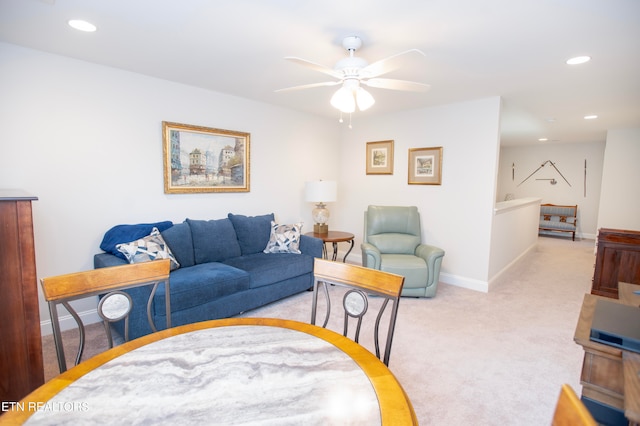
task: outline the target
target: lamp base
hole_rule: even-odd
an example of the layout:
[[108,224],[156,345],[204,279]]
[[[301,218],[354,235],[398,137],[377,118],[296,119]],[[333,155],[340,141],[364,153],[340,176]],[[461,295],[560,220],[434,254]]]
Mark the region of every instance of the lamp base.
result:
[[316,223],[315,225],[314,223],[314,233],[319,234],[327,234],[328,232],[328,226],[325,222],[325,224],[320,224]]

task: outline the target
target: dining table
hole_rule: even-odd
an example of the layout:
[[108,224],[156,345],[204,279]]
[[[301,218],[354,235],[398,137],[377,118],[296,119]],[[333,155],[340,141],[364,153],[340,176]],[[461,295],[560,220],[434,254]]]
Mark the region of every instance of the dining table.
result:
[[331,425],[413,425],[418,423],[409,397],[390,369],[363,346],[331,330],[298,321],[270,318],[231,318],[201,322],[170,328],[130,341],[94,356],[45,383],[0,416],[0,424],[54,425],[69,424],[112,424]]

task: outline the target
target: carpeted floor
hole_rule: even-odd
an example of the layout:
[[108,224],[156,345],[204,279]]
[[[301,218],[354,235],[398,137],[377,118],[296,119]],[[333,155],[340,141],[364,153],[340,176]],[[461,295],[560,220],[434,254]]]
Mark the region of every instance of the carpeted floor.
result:
[[[542,425],[550,423],[561,384],[568,383],[580,394],[581,390],[579,379],[582,362],[582,348],[572,341],[584,293],[590,292],[594,260],[594,244],[592,240],[574,241],[565,238],[540,237],[537,247],[505,273],[486,294],[440,283],[436,298],[430,299],[402,298],[390,364],[390,368],[402,384],[412,401],[420,424],[445,425],[463,424],[486,425]],[[309,322],[312,293],[304,293],[247,313],[242,316],[285,318]],[[88,326],[86,357],[106,349],[106,339],[101,323]],[[45,376],[47,380],[57,374],[57,361],[51,336],[44,336]],[[72,341],[77,332],[64,332],[66,341]],[[330,327],[342,332],[339,324],[331,322]],[[72,356],[67,352],[70,366]]]

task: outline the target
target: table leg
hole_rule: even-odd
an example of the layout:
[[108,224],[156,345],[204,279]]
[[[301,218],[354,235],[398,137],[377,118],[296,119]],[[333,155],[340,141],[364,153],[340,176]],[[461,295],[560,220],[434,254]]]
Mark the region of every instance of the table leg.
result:
[[353,239],[348,242],[350,242],[350,246],[343,259],[343,263],[347,262],[346,261],[347,256],[349,255],[352,250],[354,246],[354,241]]
[[337,242],[333,242],[332,244],[333,246],[333,250],[332,261],[335,261],[337,258],[338,247],[338,243]]

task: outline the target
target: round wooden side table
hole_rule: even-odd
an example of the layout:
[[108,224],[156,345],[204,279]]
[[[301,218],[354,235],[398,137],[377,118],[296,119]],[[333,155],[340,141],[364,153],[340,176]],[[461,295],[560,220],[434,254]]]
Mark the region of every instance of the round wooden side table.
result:
[[350,246],[348,250],[343,258],[343,262],[346,262],[346,259],[352,250],[354,246],[354,235],[350,233],[346,232],[338,231],[329,231],[325,234],[320,234],[312,232],[306,233],[305,235],[321,239],[323,240],[323,257],[328,260],[328,255],[326,247],[326,243],[332,243],[333,247],[333,252],[332,259],[334,262],[337,258],[338,248],[338,242],[349,242]]

